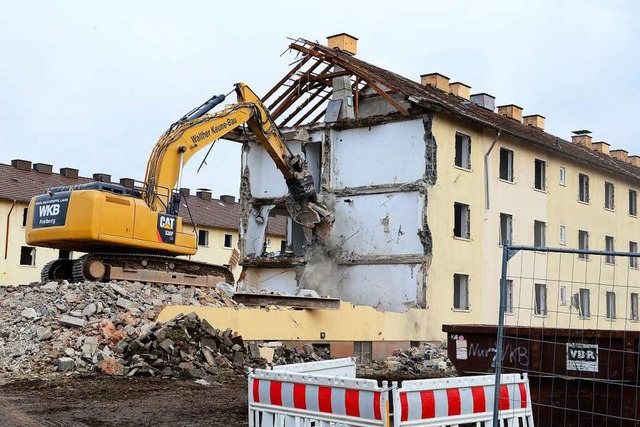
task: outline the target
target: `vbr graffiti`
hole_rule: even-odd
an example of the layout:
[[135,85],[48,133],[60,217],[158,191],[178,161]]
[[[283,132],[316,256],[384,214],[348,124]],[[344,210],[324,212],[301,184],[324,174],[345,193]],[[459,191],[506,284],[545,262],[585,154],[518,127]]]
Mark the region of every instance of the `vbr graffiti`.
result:
[[[515,347],[510,344],[506,344],[504,347],[502,357],[502,364],[505,365],[505,358],[511,365],[515,365],[521,367],[528,367],[529,363],[528,348],[520,346]],[[495,345],[491,347],[484,347],[480,344],[474,343],[469,345],[468,350],[468,355],[478,357],[485,358],[492,357],[492,362],[491,366],[495,366],[495,359],[497,350]]]

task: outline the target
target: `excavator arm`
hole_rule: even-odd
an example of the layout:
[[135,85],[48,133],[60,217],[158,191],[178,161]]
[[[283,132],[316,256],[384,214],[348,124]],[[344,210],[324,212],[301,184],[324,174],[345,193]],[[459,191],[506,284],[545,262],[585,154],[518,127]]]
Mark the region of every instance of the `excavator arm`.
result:
[[298,155],[293,155],[287,147],[281,134],[257,95],[245,83],[237,83],[234,88],[239,102],[214,114],[206,114],[214,107],[224,101],[225,95],[216,95],[172,125],[160,138],[153,150],[148,163],[145,180],[147,186],[143,196],[152,211],[175,213],[173,206],[179,203],[179,193],[176,188],[183,167],[197,152],[209,146],[230,132],[246,123],[259,142],[265,149],[283,176],[289,189],[289,197],[287,207],[294,220],[304,226],[308,240],[315,235],[317,240],[324,240],[319,234],[311,232],[318,224],[322,224],[322,236],[327,236],[327,228],[333,223],[333,216],[317,199],[313,179],[304,160]]

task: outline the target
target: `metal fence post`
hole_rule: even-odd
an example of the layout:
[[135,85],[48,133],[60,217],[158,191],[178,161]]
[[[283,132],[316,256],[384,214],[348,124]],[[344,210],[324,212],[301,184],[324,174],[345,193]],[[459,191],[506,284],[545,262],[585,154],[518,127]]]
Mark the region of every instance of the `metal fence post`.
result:
[[507,264],[509,259],[509,254],[510,248],[506,241],[503,244],[502,268],[500,284],[499,301],[499,309],[498,328],[496,348],[495,359],[495,384],[494,395],[493,418],[493,427],[499,427],[499,402],[501,378],[502,360],[504,329],[505,304],[506,305]]

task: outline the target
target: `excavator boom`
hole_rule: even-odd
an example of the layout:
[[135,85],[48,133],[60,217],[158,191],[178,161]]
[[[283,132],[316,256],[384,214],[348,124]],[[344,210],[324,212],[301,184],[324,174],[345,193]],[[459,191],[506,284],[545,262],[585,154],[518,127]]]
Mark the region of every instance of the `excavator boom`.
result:
[[290,195],[286,205],[293,219],[303,225],[308,242],[313,240],[316,227],[325,235],[333,220],[333,216],[317,199],[314,183],[305,161],[298,155],[293,155],[287,147],[279,130],[255,93],[242,82],[234,86],[238,102],[214,114],[207,113],[225,100],[225,95],[217,95],[188,113],[170,127],[159,139],[152,151],[147,166],[144,185],[139,188],[126,188],[116,184],[95,183],[77,186],[52,188],[31,200],[27,222],[26,239],[30,245],[55,248],[65,252],[73,251],[88,252],[81,260],[55,260],[43,270],[42,279],[123,279],[167,283],[210,284],[234,279],[230,272],[222,267],[180,260],[168,262],[166,257],[196,254],[195,233],[183,229],[182,219],[178,214],[181,193],[176,188],[183,168],[195,154],[241,126],[246,124],[269,155],[287,183]]

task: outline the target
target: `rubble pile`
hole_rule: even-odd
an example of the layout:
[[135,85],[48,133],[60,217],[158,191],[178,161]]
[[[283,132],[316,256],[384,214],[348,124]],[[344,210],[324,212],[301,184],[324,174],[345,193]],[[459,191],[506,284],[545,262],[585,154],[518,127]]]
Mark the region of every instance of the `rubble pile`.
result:
[[280,345],[275,348],[273,360],[273,365],[282,365],[308,362],[312,362],[331,359],[330,353],[328,347],[315,347],[309,344],[302,345],[302,351],[299,351],[298,349]]
[[155,327],[154,319],[162,306],[169,304],[184,304],[194,306],[230,306],[237,305],[219,289],[178,287],[172,285],[156,286],[134,282],[122,282],[102,283],[98,282],[70,283],[63,281],[62,283],[52,282],[42,285],[36,283],[14,287],[0,287],[0,373],[19,375],[51,370],[55,362],[59,371],[69,370],[92,371],[96,364],[98,351],[104,352],[105,346],[117,353],[115,346],[119,343],[149,334]]
[[412,347],[406,350],[395,350],[392,355],[387,357],[382,364],[376,363],[372,363],[362,368],[364,375],[368,375],[383,372],[389,372],[399,377],[410,378],[414,377],[416,378],[438,376],[457,376],[456,370],[446,354],[446,350],[434,345],[426,343],[418,347]]
[[229,293],[230,285],[221,284],[214,289],[202,288],[150,285],[133,282],[89,282],[73,284],[64,281],[13,287],[0,287],[0,375],[15,377],[52,372],[100,372],[110,375],[159,375],[168,377],[205,379],[210,375],[246,373],[247,368],[263,368],[270,364],[286,364],[321,360],[330,358],[327,350],[304,346],[302,350],[287,347],[279,343],[246,343],[229,329],[221,330],[192,314],[179,316],[166,323],[158,323],[154,321],[161,308],[168,304],[182,304],[194,306],[242,306],[231,299]]

